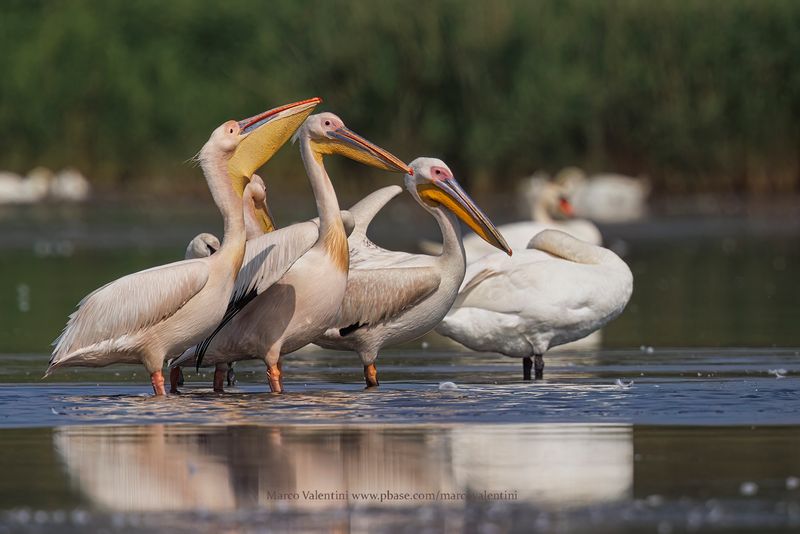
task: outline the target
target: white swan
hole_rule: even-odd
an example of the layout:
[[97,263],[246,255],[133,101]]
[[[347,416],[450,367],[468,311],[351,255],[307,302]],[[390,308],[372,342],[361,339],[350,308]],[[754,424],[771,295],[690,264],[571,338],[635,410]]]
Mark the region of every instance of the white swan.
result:
[[640,219],[646,215],[647,207],[647,198],[650,192],[651,186],[647,179],[629,177],[620,174],[606,173],[594,175],[588,178],[582,170],[575,167],[568,167],[559,172],[555,181],[563,186],[571,201],[577,216],[589,218],[604,223],[615,223],[626,222]]
[[33,204],[44,200],[48,193],[53,174],[47,169],[38,167],[33,170],[24,178],[16,174],[4,171],[0,171],[0,204]]
[[608,249],[588,244],[559,231],[545,230],[532,238],[528,249],[516,251],[512,257],[497,253],[486,256],[468,266],[467,273],[454,306],[436,330],[474,350],[496,352],[523,359],[523,379],[529,380],[533,356],[537,379],[542,377],[544,365],[543,354],[552,347],[580,339],[597,330],[620,314],[629,300],[633,289],[632,273],[624,261]]
[[80,202],[88,199],[91,192],[91,185],[81,172],[73,168],[67,168],[58,172],[54,177],[50,186],[50,194],[53,199],[61,201],[74,202]]

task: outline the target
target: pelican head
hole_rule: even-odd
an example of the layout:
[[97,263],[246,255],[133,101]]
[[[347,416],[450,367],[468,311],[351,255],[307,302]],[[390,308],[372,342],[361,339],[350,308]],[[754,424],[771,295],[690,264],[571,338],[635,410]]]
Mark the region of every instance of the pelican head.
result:
[[410,163],[410,172],[405,175],[405,184],[410,193],[424,205],[434,208],[445,208],[452,212],[485,241],[510,255],[512,251],[501,234],[494,225],[457,182],[448,166],[441,160],[434,158],[420,157]]
[[[227,164],[227,172],[234,190],[241,196],[253,173],[268,161],[286,142],[320,102],[320,98],[316,97],[275,108],[242,120],[228,120],[213,131],[209,140],[198,155],[202,165],[209,161],[225,160]],[[266,210],[260,209],[257,214],[264,231],[271,231],[274,227],[273,221]]]
[[408,173],[408,166],[392,154],[368,141],[346,127],[341,119],[333,113],[325,112],[308,117],[295,136],[308,135],[315,152],[320,159],[323,155],[337,154],[369,166],[392,172]]
[[201,233],[194,238],[189,244],[186,251],[186,258],[199,258],[211,256],[220,248],[220,243],[217,237],[208,233]]

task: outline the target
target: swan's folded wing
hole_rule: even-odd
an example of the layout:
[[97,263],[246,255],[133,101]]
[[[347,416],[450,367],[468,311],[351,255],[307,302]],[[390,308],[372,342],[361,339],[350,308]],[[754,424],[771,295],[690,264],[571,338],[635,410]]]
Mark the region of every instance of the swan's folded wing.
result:
[[127,334],[134,334],[175,314],[206,285],[209,275],[209,268],[206,262],[201,260],[186,260],[131,274],[109,283],[91,293],[80,302],[77,309],[70,317],[67,325],[62,333],[54,343],[55,347],[50,363],[55,363],[74,351],[102,341],[114,339]]
[[475,307],[503,313],[518,313],[527,303],[532,286],[545,285],[551,283],[546,277],[538,276],[534,264],[551,261],[552,257],[548,253],[535,250],[522,250],[510,257],[503,253],[492,253],[468,265],[464,279],[453,307]]
[[335,323],[336,327],[343,328],[353,325],[375,324],[395,316],[420,302],[432,294],[439,286],[441,280],[440,275],[434,267],[413,267],[407,268],[372,269],[366,270],[353,269],[349,272],[346,294]]

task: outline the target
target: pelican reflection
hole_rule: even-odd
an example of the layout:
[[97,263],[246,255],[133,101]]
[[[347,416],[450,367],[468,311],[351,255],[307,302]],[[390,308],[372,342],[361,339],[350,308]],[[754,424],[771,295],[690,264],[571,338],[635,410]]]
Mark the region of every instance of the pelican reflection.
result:
[[601,503],[630,498],[633,478],[633,445],[631,427],[598,425],[475,425],[442,426],[265,426],[237,425],[224,427],[179,425],[64,427],[54,430],[54,446],[73,485],[97,507],[122,511],[224,511],[255,508],[306,511],[349,508],[360,502],[373,506],[404,507],[425,504],[459,506],[482,492],[505,494],[505,499],[543,506]]

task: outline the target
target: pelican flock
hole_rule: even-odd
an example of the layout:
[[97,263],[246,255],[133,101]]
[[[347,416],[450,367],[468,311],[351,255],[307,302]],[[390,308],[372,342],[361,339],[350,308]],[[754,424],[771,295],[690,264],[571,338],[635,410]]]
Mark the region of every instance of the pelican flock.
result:
[[[187,246],[184,260],[124,276],[97,289],[82,300],[55,343],[46,376],[63,367],[140,363],[148,370],[155,395],[166,395],[162,368],[169,359],[171,393],[178,393],[181,365],[215,366],[213,390],[223,393],[225,377],[235,361],[257,359],[265,362],[267,383],[272,393],[284,392],[283,357],[311,343],[327,349],[354,351],[360,357],[367,387],[379,386],[376,360],[381,349],[418,338],[435,329],[474,350],[496,352],[523,359],[523,379],[543,377],[543,356],[548,348],[587,336],[621,313],[631,295],[634,280],[625,262],[599,245],[601,238],[595,226],[553,220],[552,215],[571,216],[571,208],[561,185],[552,183],[539,194],[532,221],[497,228],[463,189],[448,166],[437,158],[420,157],[408,164],[346,127],[342,119],[330,112],[311,114],[322,99],[312,98],[275,108],[244,120],[230,120],[217,127],[196,157],[224,223],[222,240],[208,233],[198,234]],[[325,156],[338,155],[380,170],[404,175],[404,186],[415,202],[437,222],[443,243],[430,255],[383,249],[366,237],[371,221],[403,189],[396,185],[379,189],[343,212],[325,165]],[[291,137],[297,145],[316,205],[317,219],[278,228],[267,205],[265,181],[256,173]],[[462,240],[460,221],[475,233]]]
[[178,365],[196,359],[196,365],[226,363],[245,359],[260,358],[266,363],[269,388],[274,392],[283,392],[282,356],[306,345],[322,334],[335,317],[344,297],[350,261],[347,238],[336,195],[323,163],[325,155],[338,154],[380,169],[396,172],[406,172],[409,168],[394,156],[346,128],[341,119],[332,113],[322,113],[308,118],[297,133],[301,156],[311,183],[319,215],[319,229],[310,233],[300,225],[294,225],[263,237],[283,232],[302,252],[284,276],[211,337],[195,351],[188,351],[173,364]]
[[[224,317],[228,308],[234,309],[249,298],[251,287],[233,287],[245,255],[245,232],[243,203],[230,186],[230,181],[243,175],[249,177],[287,141],[299,117],[304,119],[319,101],[315,100],[274,109],[242,121],[227,121],[213,131],[198,157],[216,205],[222,214],[224,223],[223,242],[218,251],[209,257],[182,261],[138,272],[108,283],[83,299],[59,338],[54,343],[55,347],[45,376],[64,366],[103,366],[115,363],[142,363],[149,372],[155,395],[165,395],[162,369],[167,355],[179,353],[208,336]],[[258,183],[248,183],[243,192],[245,204],[266,194]]]

